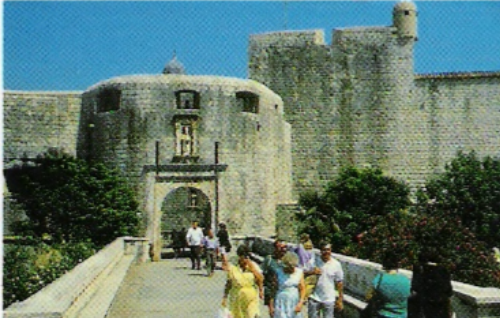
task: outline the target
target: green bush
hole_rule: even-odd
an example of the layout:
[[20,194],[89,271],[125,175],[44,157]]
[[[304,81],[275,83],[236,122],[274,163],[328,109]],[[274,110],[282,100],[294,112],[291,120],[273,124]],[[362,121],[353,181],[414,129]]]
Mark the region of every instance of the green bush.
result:
[[419,254],[423,248],[430,248],[437,251],[441,258],[440,262],[448,268],[454,280],[485,287],[500,287],[500,268],[489,248],[483,242],[479,241],[475,234],[461,224],[460,220],[451,216],[441,217],[400,213],[383,217],[377,217],[373,220],[377,225],[361,235],[357,245],[352,245],[345,251],[348,255],[381,263],[384,250],[390,249],[398,252],[401,258],[401,268],[411,269],[416,262]]
[[312,192],[305,193],[300,196],[299,203],[308,211],[304,214],[297,216],[300,222],[299,233],[309,233],[314,243],[318,244],[320,240],[324,239],[333,243],[333,249],[338,252],[348,247],[359,234],[373,227],[372,216],[382,216],[406,209],[410,205],[409,194],[409,189],[407,185],[393,178],[383,175],[381,169],[358,169],[351,167],[343,170],[337,178],[327,186],[323,195]]
[[55,280],[95,253],[93,245],[89,243],[64,244],[51,246],[44,243],[32,244],[34,245],[6,244],[4,248],[3,289],[3,309],[15,302],[24,300]]
[[136,235],[138,230],[139,218],[138,204],[133,191],[128,185],[125,179],[120,177],[117,171],[111,170],[99,163],[89,163],[62,153],[52,151],[36,159],[33,165],[26,165],[5,171],[6,179],[13,197],[23,208],[28,218],[23,221],[18,222],[13,226],[14,234],[19,235],[27,235],[40,238],[48,235],[56,242],[91,242],[99,246],[103,246],[109,243],[119,236]]
[[[437,175],[426,183],[425,190],[420,190],[417,195],[419,205],[423,207],[422,212],[438,217],[443,217],[446,213],[446,217],[457,218],[476,235],[479,240],[486,242],[491,249],[500,243],[500,160],[489,157],[480,160],[474,152],[467,154],[460,152],[450,164],[446,165],[444,173]],[[429,202],[433,202],[433,209],[429,210],[425,208]]]

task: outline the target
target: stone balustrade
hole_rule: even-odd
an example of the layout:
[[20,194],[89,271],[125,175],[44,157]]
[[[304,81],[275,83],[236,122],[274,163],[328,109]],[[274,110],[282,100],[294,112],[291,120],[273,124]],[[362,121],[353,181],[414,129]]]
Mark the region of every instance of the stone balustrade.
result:
[[[344,271],[345,277],[344,287],[345,293],[344,300],[345,310],[344,317],[349,317],[358,318],[360,310],[364,308],[367,304],[362,300],[376,274],[382,270],[382,266],[379,264],[339,254],[332,253],[332,256],[340,262]],[[454,292],[452,299],[452,304],[455,314],[455,318],[500,318],[500,289],[479,287],[468,284],[452,281]],[[264,238],[259,236],[247,236],[243,237],[233,237],[235,249],[241,244],[249,244],[253,254],[252,256],[255,261],[261,262],[264,256],[273,253],[273,239]],[[406,270],[399,271],[411,279],[413,272]],[[297,245],[288,243],[291,248]],[[314,251],[319,254],[319,249]]]
[[4,318],[53,318],[57,317],[66,318],[96,318],[105,317],[117,291],[123,280],[131,264],[146,262],[149,258],[149,240],[144,238],[122,237],[117,239],[61,277],[24,301],[15,303],[4,310]]

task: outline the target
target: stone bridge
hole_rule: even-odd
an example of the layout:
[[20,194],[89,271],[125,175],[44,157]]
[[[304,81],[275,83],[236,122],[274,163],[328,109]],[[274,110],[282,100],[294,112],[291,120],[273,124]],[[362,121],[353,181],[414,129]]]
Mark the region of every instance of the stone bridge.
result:
[[[219,271],[212,277],[206,277],[205,271],[195,271],[190,269],[190,262],[187,258],[162,260],[158,262],[151,262],[149,258],[149,241],[143,238],[122,237],[117,239],[95,255],[77,266],[71,271],[23,302],[13,304],[4,311],[4,318],[53,318],[57,317],[66,318],[157,318],[197,318],[214,317],[219,309],[225,281],[225,272]],[[452,300],[456,318],[500,318],[500,289],[492,288],[482,288],[453,281],[454,293]],[[332,255],[341,262],[346,275],[345,288],[345,308],[343,317],[359,317],[359,311],[366,305],[362,300],[368,284],[381,269],[381,265],[337,254]],[[234,245],[247,244],[251,247],[253,259],[259,262],[264,255],[271,253],[273,240],[252,235],[251,237],[232,237]],[[261,313],[263,318],[269,318],[267,309],[261,304]],[[411,271],[401,271],[406,275],[411,276]]]

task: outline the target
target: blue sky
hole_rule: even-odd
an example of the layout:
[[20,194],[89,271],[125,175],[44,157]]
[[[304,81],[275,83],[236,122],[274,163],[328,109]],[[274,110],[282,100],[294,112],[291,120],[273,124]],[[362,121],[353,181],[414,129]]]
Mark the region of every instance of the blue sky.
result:
[[[353,26],[382,26],[391,24],[394,2],[346,1],[303,2],[299,1],[277,2],[190,2],[104,2],[84,1],[58,2],[46,1],[42,2],[4,2],[4,88],[10,90],[84,90],[97,82],[117,76],[135,74],[158,74],[171,58],[174,48],[189,74],[206,74],[246,78],[247,74],[247,47],[249,34],[281,30],[285,29],[285,15],[288,29],[296,30],[311,29],[324,29],[326,41],[330,42],[332,29]],[[500,71],[500,2],[416,2],[419,12],[419,38],[415,51],[415,72],[428,73],[452,71]]]

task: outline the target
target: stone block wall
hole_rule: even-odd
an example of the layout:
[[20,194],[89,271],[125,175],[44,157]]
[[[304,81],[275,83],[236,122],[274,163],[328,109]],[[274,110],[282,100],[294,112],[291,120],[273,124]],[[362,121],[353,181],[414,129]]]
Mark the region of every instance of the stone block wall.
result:
[[324,43],[322,30],[279,32],[251,36],[249,44],[249,77],[265,84],[283,98],[285,106],[285,117],[292,127],[292,154],[294,197],[307,190],[322,191],[327,183],[337,175],[340,168],[349,165],[379,167],[387,174],[407,183],[413,191],[423,184],[433,173],[440,172],[460,149],[466,151],[475,150],[479,156],[500,155],[499,90],[500,92],[499,73],[479,73],[415,76],[413,62],[414,37],[400,38],[395,27],[360,27],[334,30],[331,46]]
[[413,110],[406,115],[407,135],[413,141],[406,146],[406,153],[413,158],[421,158],[419,163],[409,161],[410,178],[417,181],[423,180],[424,177],[436,172],[442,172],[446,163],[456,156],[459,149],[468,152],[474,150],[479,157],[490,156],[500,156],[500,73],[483,73],[459,74],[431,75],[423,75],[417,76],[415,81],[416,89]]
[[[274,233],[275,205],[291,201],[291,185],[290,125],[283,120],[283,103],[281,98],[259,83],[252,81],[208,76],[152,75],[115,78],[95,85],[85,92],[83,100],[85,119],[82,125],[88,138],[80,144],[81,154],[90,153],[94,159],[118,168],[135,181],[147,198],[151,197],[152,191],[144,188],[144,166],[155,166],[156,156],[156,142],[158,142],[158,163],[162,166],[175,165],[177,141],[176,124],[178,118],[192,118],[196,123],[195,135],[196,165],[211,165],[215,163],[214,151],[215,142],[219,142],[219,163],[227,166],[226,170],[218,174],[218,188],[219,220],[226,221],[232,233]],[[162,172],[161,178],[173,183],[178,187],[195,186],[203,180],[212,182],[215,188],[215,178],[210,174],[172,170],[168,172]],[[120,90],[120,102],[119,109],[103,112],[97,111],[100,93],[106,89]],[[177,109],[176,96],[177,91],[196,91],[199,95],[199,109]],[[237,99],[237,92],[249,92],[259,96],[259,109],[257,113],[243,111]],[[154,200],[164,200],[153,195]]]
[[295,196],[306,190],[322,191],[325,185],[337,175],[339,168],[348,165],[373,165],[389,170],[400,164],[398,142],[401,132],[399,121],[401,105],[408,103],[413,80],[413,40],[401,41],[396,35],[396,29],[392,27],[371,27],[335,30],[331,46],[324,43],[322,31],[279,32],[250,36],[249,77],[265,84],[283,98],[285,106],[285,117],[292,127],[292,152],[294,191]]
[[298,229],[298,224],[296,214],[302,212],[301,207],[297,204],[279,204],[276,209],[276,236],[281,239],[285,240],[289,242],[298,242],[298,235],[297,237]]
[[78,129],[81,106],[81,92],[39,92],[5,91],[4,96],[3,108],[4,122],[4,140],[3,149],[5,162],[25,157],[33,158],[51,148],[61,148],[70,154],[76,155],[76,146],[79,135]]

